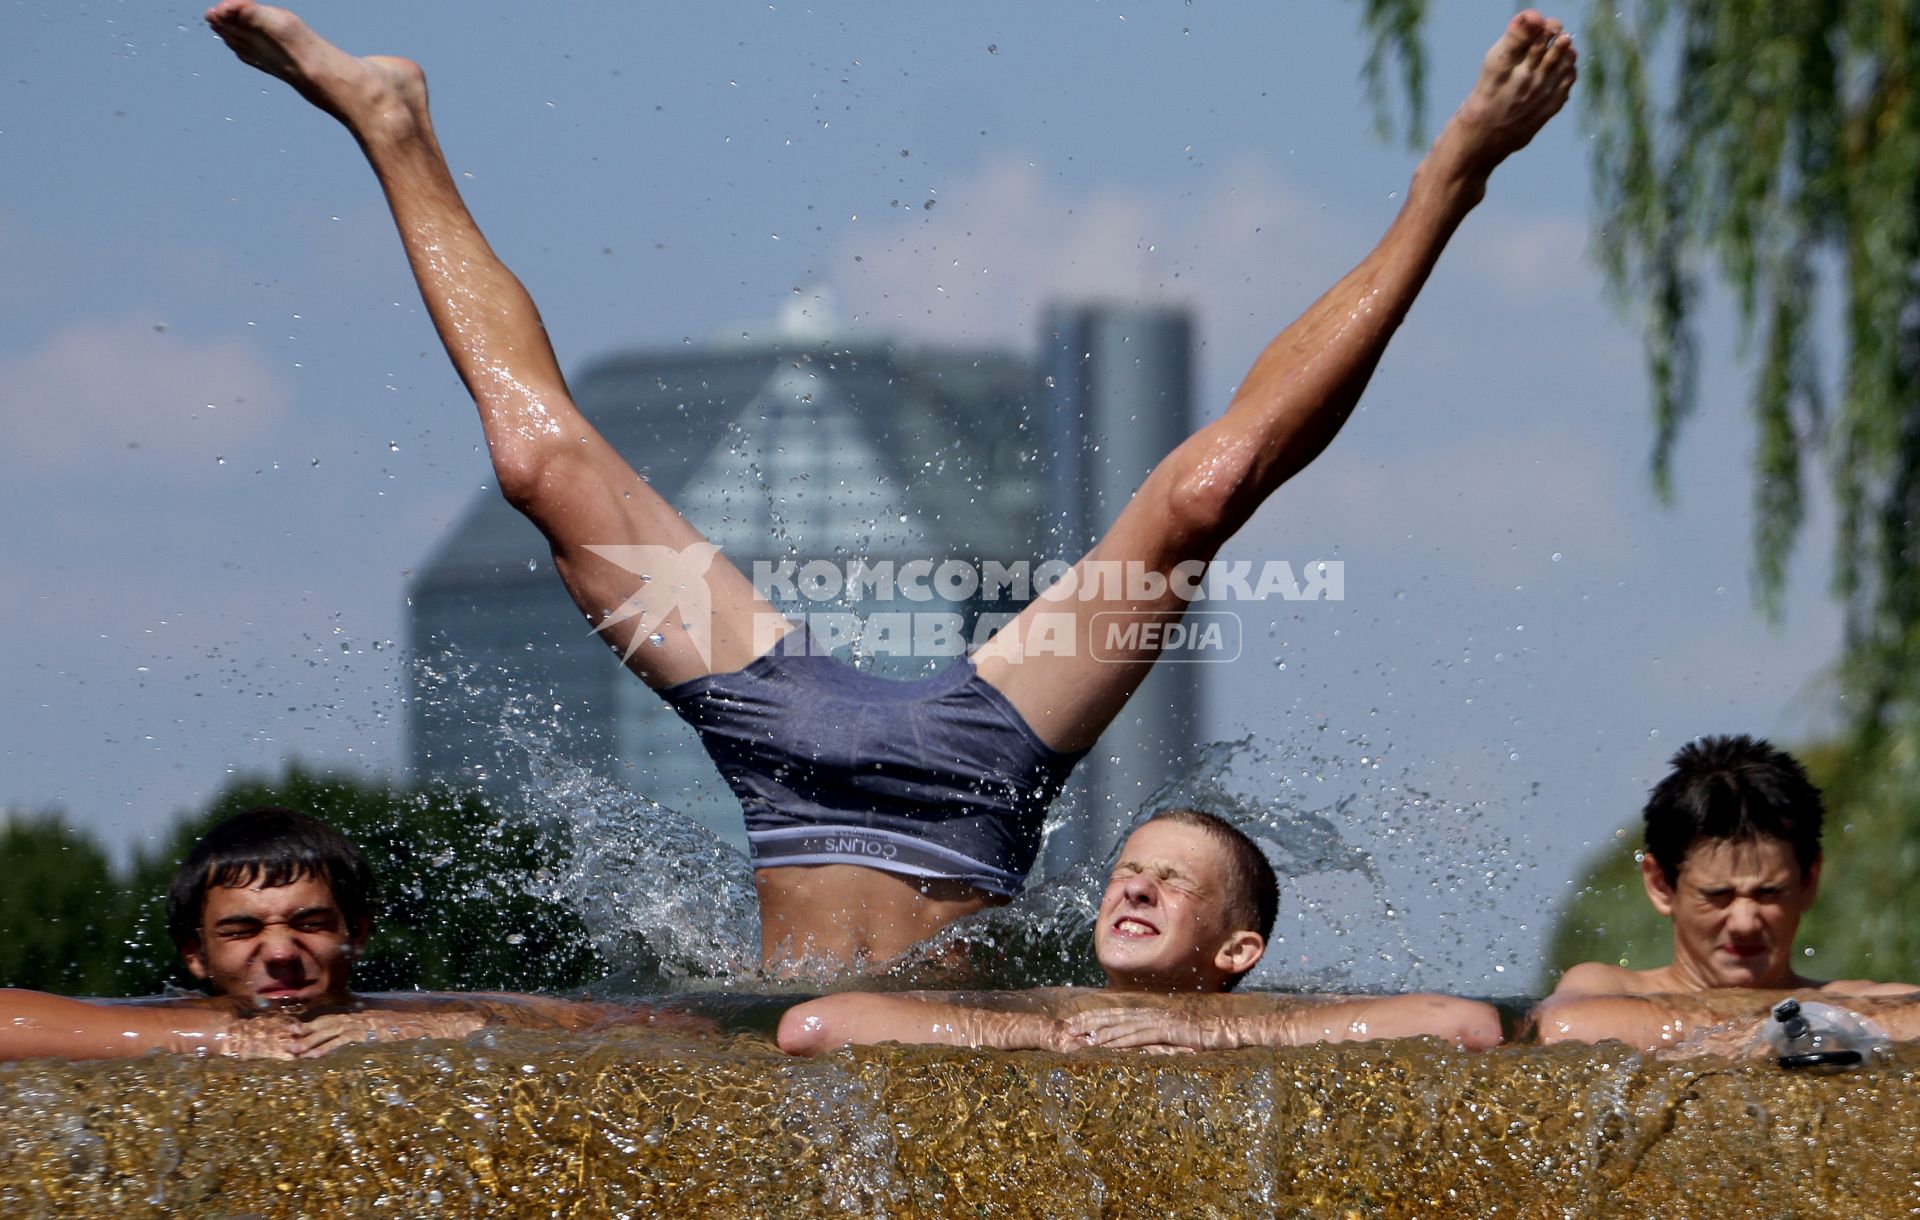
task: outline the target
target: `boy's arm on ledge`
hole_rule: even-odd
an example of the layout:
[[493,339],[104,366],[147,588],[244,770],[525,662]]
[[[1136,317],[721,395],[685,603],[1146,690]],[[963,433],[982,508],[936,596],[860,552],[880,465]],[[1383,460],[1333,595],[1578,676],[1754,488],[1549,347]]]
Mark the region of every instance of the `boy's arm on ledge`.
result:
[[[1616,1040],[1644,1052],[1668,1051],[1682,1044],[1699,1045],[1709,1030],[1719,1030],[1743,1019],[1748,1026],[1743,1046],[1769,1007],[1761,1001],[1757,1018],[1750,1002],[1744,1018],[1733,1015],[1722,1005],[1707,1003],[1690,996],[1667,994],[1646,995],[1557,993],[1537,1006],[1531,1014],[1537,1041],[1543,1045],[1565,1042],[1595,1043]],[[1729,1039],[1715,1037],[1716,1048],[1724,1052]]]
[[815,1055],[847,1046],[888,1042],[943,1045],[1010,1050],[1026,1049],[1069,1050],[1061,1012],[1077,1007],[1077,989],[1048,989],[1030,992],[980,993],[840,993],[808,1001],[789,1009],[780,1022],[777,1036],[780,1047],[791,1054]]
[[[1771,1018],[1771,1006],[1790,996],[1823,1002],[1869,1020],[1895,1042],[1920,1038],[1920,997],[1891,985],[1831,984],[1827,987],[1782,991],[1727,990],[1700,994],[1598,995],[1555,995],[1537,1006],[1532,1015],[1539,1043],[1621,1041],[1640,1051],[1686,1055],[1713,1054],[1739,1057],[1766,1052],[1757,1037]],[[1861,992],[1840,990],[1859,985]]]
[[527,993],[468,993],[382,994],[359,996],[349,1009],[309,1017],[298,1039],[298,1053],[304,1057],[320,1056],[353,1044],[423,1038],[460,1038],[486,1026],[580,1032],[639,1025],[664,1029],[711,1031],[715,1025],[704,1017],[670,1008],[644,1004],[570,1000]]
[[1442,995],[1418,994],[1374,997],[1339,997],[1210,995],[1166,997],[1151,1006],[1104,1008],[1082,1012],[1066,1021],[1068,1031],[1079,1044],[1116,1049],[1130,1047],[1184,1050],[1209,1050],[1435,1036],[1469,1049],[1483,1049],[1501,1042],[1499,1014],[1485,1003]]
[[42,1057],[89,1059],[131,1057],[155,1051],[249,1057],[291,1058],[296,1052],[300,1026],[293,1018],[275,1012],[239,1017],[228,1004],[165,1003],[103,1003],[17,989],[0,989],[0,1061]]

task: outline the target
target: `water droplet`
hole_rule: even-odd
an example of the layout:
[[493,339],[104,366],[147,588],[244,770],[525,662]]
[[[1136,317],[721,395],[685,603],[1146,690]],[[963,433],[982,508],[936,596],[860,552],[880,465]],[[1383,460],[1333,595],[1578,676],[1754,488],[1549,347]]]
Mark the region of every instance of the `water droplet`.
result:
[[1562,553],[1558,552],[1554,552],[1551,556],[1551,561],[1557,563],[1562,561],[1563,557]]
[[388,447],[389,452],[398,453],[400,448],[396,442],[391,442],[390,440]]
[[216,456],[216,465],[222,465],[226,464],[226,459],[222,456]]

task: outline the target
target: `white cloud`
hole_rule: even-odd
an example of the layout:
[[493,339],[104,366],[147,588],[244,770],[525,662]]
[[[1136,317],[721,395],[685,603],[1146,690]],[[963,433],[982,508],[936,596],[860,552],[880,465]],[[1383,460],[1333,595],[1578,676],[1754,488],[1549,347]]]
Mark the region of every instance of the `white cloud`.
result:
[[[978,343],[1021,338],[1040,305],[1057,298],[1195,302],[1230,331],[1241,318],[1268,336],[1364,256],[1380,232],[1306,199],[1266,159],[1245,157],[1181,192],[1149,193],[1105,185],[1074,196],[1055,188],[1033,162],[1003,159],[984,166],[976,179],[933,199],[935,206],[861,219],[866,231],[844,242],[834,294],[867,327],[934,341]],[[1446,260],[1472,279],[1481,304],[1491,308],[1588,303],[1598,295],[1599,275],[1586,259],[1586,223],[1574,213],[1516,213],[1487,208],[1463,228]]]
[[5,414],[6,448],[13,460],[58,467],[82,461],[87,455],[132,447],[164,453],[194,452],[254,439],[284,407],[289,393],[263,358],[245,343],[225,339],[197,344],[144,317],[114,321],[88,320],[60,330],[35,351],[0,362],[0,384],[5,384],[10,402]]
[[1586,220],[1572,214],[1521,215],[1490,210],[1464,227],[1449,256],[1452,261],[1465,265],[1483,284],[1497,293],[1499,302],[1514,306],[1559,305],[1571,299],[1583,301],[1594,297],[1600,284],[1600,274],[1586,256],[1589,234]]
[[833,285],[835,295],[863,327],[928,341],[968,344],[1022,342],[1030,336],[1034,316],[1047,302],[1062,299],[1157,303],[1196,302],[1231,329],[1242,314],[1257,315],[1262,331],[1274,326],[1275,298],[1320,272],[1333,223],[1302,201],[1264,164],[1243,160],[1189,192],[1153,194],[1105,186],[1075,197],[1055,189],[1032,163],[1007,160],[987,165],[974,182],[948,192],[905,224],[888,214],[863,235],[849,240],[834,264],[844,269]]
[[[1147,192],[1107,185],[1069,194],[1031,161],[1002,160],[985,165],[972,181],[941,193],[934,208],[864,218],[830,263],[840,269],[829,288],[837,305],[861,329],[932,343],[1028,345],[1039,309],[1054,300],[1106,300],[1132,304],[1185,304],[1195,309],[1203,342],[1201,415],[1211,415],[1266,342],[1366,255],[1389,219],[1387,206],[1362,218],[1312,201],[1264,157],[1244,157],[1178,191]],[[1586,223],[1575,213],[1507,211],[1497,198],[1457,236],[1392,364],[1438,372],[1458,370],[1488,385],[1501,371],[1503,349],[1585,382],[1617,376],[1617,391],[1639,397],[1637,343],[1604,306],[1600,273],[1585,259]],[[1566,383],[1552,377],[1534,392],[1558,396]],[[1574,351],[1563,340],[1569,331],[1583,336]]]

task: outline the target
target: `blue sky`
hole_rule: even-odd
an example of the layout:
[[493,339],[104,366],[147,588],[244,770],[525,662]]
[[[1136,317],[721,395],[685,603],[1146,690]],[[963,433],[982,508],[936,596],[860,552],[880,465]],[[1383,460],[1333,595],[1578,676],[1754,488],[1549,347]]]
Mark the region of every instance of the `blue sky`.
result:
[[[62,808],[118,845],[143,840],[237,772],[277,768],[282,758],[384,774],[401,756],[402,583],[487,473],[471,412],[418,304],[374,185],[350,139],[280,85],[239,66],[187,6],[94,2],[0,6],[10,68],[0,86],[0,509],[12,524],[0,554],[0,804]],[[1190,303],[1199,317],[1202,412],[1218,411],[1261,344],[1367,249],[1396,208],[1417,154],[1377,139],[1361,87],[1357,4],[1116,3],[513,5],[310,4],[303,14],[348,49],[413,55],[428,68],[442,142],[482,225],[540,302],[565,367],[619,346],[673,345],[764,326],[796,292],[826,291],[845,327],[919,343],[1032,346],[1036,313],[1056,297]],[[1570,111],[1497,176],[1389,353],[1364,406],[1326,457],[1268,503],[1229,556],[1347,561],[1345,603],[1279,606],[1247,627],[1248,654],[1211,692],[1210,735],[1266,742],[1248,785],[1343,813],[1354,840],[1381,854],[1382,892],[1323,903],[1388,902],[1403,912],[1421,964],[1380,965],[1357,980],[1489,991],[1531,980],[1540,932],[1586,850],[1629,819],[1671,749],[1698,732],[1752,730],[1797,739],[1820,727],[1839,619],[1825,600],[1826,518],[1813,522],[1780,629],[1759,622],[1749,600],[1746,387],[1723,308],[1710,325],[1702,411],[1679,455],[1679,505],[1656,507],[1644,477],[1649,429],[1637,339],[1608,305],[1588,256],[1586,135]],[[1511,6],[1477,0],[1436,7],[1428,37],[1433,125],[1461,96]],[[1444,933],[1415,926],[1445,909],[1467,926]]]

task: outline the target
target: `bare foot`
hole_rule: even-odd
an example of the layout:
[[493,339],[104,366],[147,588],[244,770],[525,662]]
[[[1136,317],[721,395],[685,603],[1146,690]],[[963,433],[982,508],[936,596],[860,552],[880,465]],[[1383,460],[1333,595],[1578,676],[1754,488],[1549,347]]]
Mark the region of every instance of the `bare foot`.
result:
[[427,97],[424,76],[417,65],[408,60],[384,56],[354,57],[322,38],[291,11],[244,0],[223,0],[205,13],[207,22],[243,62],[286,81],[316,106],[339,119],[361,139],[403,135],[427,129]]
[[1468,175],[1483,178],[1505,158],[1526,145],[1567,100],[1576,77],[1576,51],[1560,23],[1529,9],[1514,16],[1499,41],[1489,50],[1474,88],[1436,141],[1435,153],[1449,157]]

